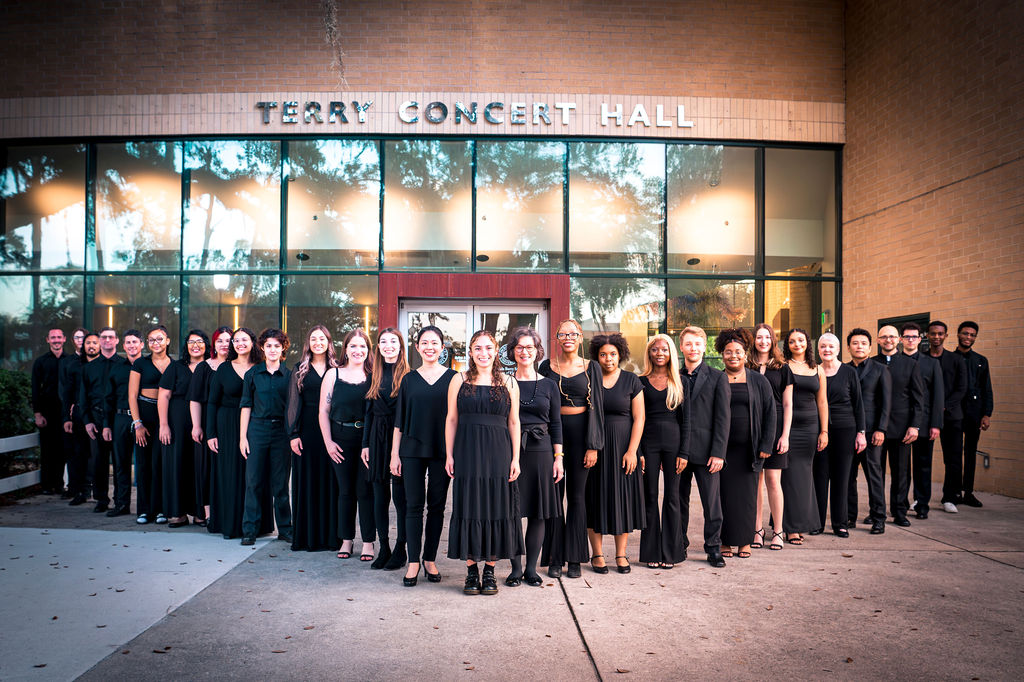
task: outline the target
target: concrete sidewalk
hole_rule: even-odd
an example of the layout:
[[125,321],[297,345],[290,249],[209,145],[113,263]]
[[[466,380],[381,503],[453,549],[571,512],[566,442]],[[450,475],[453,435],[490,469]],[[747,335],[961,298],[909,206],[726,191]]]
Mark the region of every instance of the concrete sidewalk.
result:
[[460,591],[465,568],[457,561],[439,560],[444,582],[403,588],[400,573],[374,571],[356,559],[337,560],[332,553],[294,553],[280,542],[262,541],[253,550],[193,528],[136,527],[132,516],[111,519],[40,496],[0,510],[3,634],[0,644],[0,676],[4,679],[239,679],[453,679],[597,679],[626,675],[658,680],[691,677],[819,679],[823,678],[1020,679],[1024,673],[1024,501],[980,494],[986,506],[952,515],[937,511],[905,530],[889,524],[884,536],[870,536],[862,525],[846,541],[827,534],[779,552],[756,550],[751,560],[731,559],[725,569],[712,569],[701,554],[699,504],[694,497],[690,559],[672,570],[651,570],[636,564],[639,533],[631,538],[632,573],[597,575],[585,567],[583,580],[546,580],[542,588],[505,588],[495,597],[465,597]]

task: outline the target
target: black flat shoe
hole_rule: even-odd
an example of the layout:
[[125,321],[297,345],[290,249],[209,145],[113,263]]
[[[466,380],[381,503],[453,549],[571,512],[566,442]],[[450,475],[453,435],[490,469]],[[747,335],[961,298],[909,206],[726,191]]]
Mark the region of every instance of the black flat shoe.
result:
[[463,591],[466,595],[474,596],[481,594],[481,587],[479,569],[475,566],[468,568]]
[[493,566],[486,566],[484,569],[481,580],[480,594],[485,595],[494,595],[498,593],[498,586],[495,578]]
[[240,545],[245,546],[251,546],[255,544],[255,538],[251,536],[246,536],[241,539]]
[[898,526],[903,527],[908,527],[912,525],[909,520],[905,518],[894,519],[893,523]]
[[522,583],[522,577],[511,574],[507,576],[504,582],[506,586],[511,587],[519,587]]
[[541,586],[543,583],[543,579],[538,575],[524,575],[523,581],[528,585],[534,587]]
[[885,521],[876,521],[872,526],[869,532],[874,535],[884,534],[885,530]]
[[603,558],[603,555],[593,555],[590,560],[591,566],[593,571],[598,574],[609,574],[609,569],[607,565],[602,566],[598,566],[594,565],[594,560],[597,558]]
[[428,581],[432,583],[441,583],[442,577],[439,571],[435,573],[430,573],[424,564],[424,573]]
[[393,550],[389,558],[383,566],[383,570],[392,571],[402,568],[407,564],[407,556],[404,544],[402,544],[394,550]]
[[116,507],[106,512],[106,517],[115,517],[130,514],[130,510],[126,507]]
[[983,508],[983,503],[972,493],[966,493],[963,497],[960,504],[975,508]]
[[579,563],[569,562],[567,568],[566,577],[574,579],[582,577],[581,566]]
[[834,533],[837,537],[844,538],[849,538],[849,531],[845,528],[834,529]]
[[823,528],[819,528],[809,532],[808,534],[812,536],[822,535],[824,533],[824,529]]
[[93,509],[93,513],[102,513],[108,511],[109,508],[108,503],[101,502],[97,502]]
[[547,572],[549,577],[555,579],[559,579],[562,575],[562,569],[561,565],[550,565]]
[[[628,557],[624,555],[620,556],[616,556],[616,569],[618,573],[623,574],[627,574],[631,572],[631,567],[628,561]],[[627,560],[626,565],[619,565],[617,560],[621,558]]]

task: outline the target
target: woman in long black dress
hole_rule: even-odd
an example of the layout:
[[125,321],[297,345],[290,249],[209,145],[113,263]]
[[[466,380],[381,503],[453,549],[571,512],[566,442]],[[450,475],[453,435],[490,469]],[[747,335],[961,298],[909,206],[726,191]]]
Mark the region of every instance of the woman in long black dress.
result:
[[162,504],[162,469],[160,457],[160,444],[156,442],[159,428],[159,416],[157,406],[160,378],[172,361],[167,352],[168,334],[165,327],[159,324],[148,331],[146,340],[151,355],[141,357],[133,363],[129,377],[128,399],[136,445],[135,449],[138,523],[145,524],[154,521],[159,524],[167,523]]
[[816,532],[819,527],[812,469],[815,452],[822,450],[828,445],[828,409],[825,378],[821,369],[815,363],[806,332],[801,329],[792,329],[786,336],[783,353],[793,377],[794,386],[793,411],[789,453],[789,466],[784,470],[781,480],[785,502],[783,517],[783,529],[789,542],[794,545],[803,545],[804,533]]
[[367,471],[361,459],[366,399],[370,384],[369,338],[363,330],[357,328],[347,333],[342,342],[343,354],[339,367],[328,371],[321,385],[319,411],[319,424],[324,444],[338,484],[338,533],[342,541],[337,558],[348,559],[352,554],[357,510],[362,542],[360,561],[373,561],[376,531],[374,522],[372,490]]
[[292,463],[293,551],[304,550],[308,551],[335,550],[339,547],[337,507],[338,488],[324,443],[319,422],[319,405],[322,382],[326,373],[337,366],[334,348],[329,331],[323,325],[315,325],[307,335],[300,360],[295,366],[290,379],[286,422],[293,454]]
[[209,385],[217,368],[226,361],[231,347],[232,329],[223,325],[214,332],[212,340],[212,351],[210,357],[198,365],[193,372],[187,396],[192,423],[192,437],[194,450],[195,472],[195,493],[197,506],[196,525],[206,527],[210,514],[211,462],[212,456],[206,441],[204,430],[205,417],[209,393]]
[[[206,437],[211,454],[211,507],[207,530],[212,533],[221,533],[225,539],[241,538],[246,486],[245,461],[240,452],[240,405],[244,374],[264,358],[256,343],[256,336],[250,329],[242,327],[233,333],[228,360],[218,367],[211,381],[206,416]],[[261,502],[262,511],[259,535],[271,532],[274,526],[273,506],[269,485]]]
[[726,329],[718,335],[715,346],[723,361],[730,391],[730,426],[725,465],[721,471],[720,480],[723,521],[721,536],[723,557],[733,556],[732,547],[737,546],[737,558],[750,558],[750,540],[754,534],[758,479],[763,463],[771,454],[775,431],[775,405],[770,384],[759,372],[746,367],[747,351],[754,344],[746,329]]
[[855,455],[866,448],[865,421],[860,382],[856,370],[840,361],[840,341],[834,334],[826,333],[819,338],[818,347],[822,370],[826,378],[829,419],[829,441],[827,447],[816,455],[813,468],[819,522],[818,529],[824,529],[827,509],[831,500],[831,521],[834,534],[842,538],[848,538],[848,486]]
[[[398,393],[403,379],[409,370],[405,354],[404,342],[399,331],[391,327],[380,330],[375,348],[369,388],[366,395],[367,405],[364,421],[362,458],[373,487],[373,500],[375,524],[381,547],[376,560],[371,565],[372,569],[398,570],[406,564],[406,504],[404,484],[400,477],[392,476],[390,470],[390,454],[392,444]],[[392,496],[396,505],[397,538],[393,551],[389,542],[390,508]]]
[[[416,348],[424,364],[404,377],[398,395],[390,463],[391,474],[403,477],[407,507],[406,520],[408,564],[402,585],[412,587],[416,586],[421,559],[428,582],[441,582],[435,561],[444,521],[444,514],[450,479],[445,469],[445,423],[448,406],[447,396],[449,383],[457,373],[439,363],[444,344],[442,331],[431,324],[422,328],[417,335]],[[424,507],[427,511],[425,537],[424,532]]]
[[774,329],[765,322],[755,326],[754,348],[748,355],[747,367],[758,371],[768,380],[772,388],[776,409],[776,425],[775,444],[770,457],[765,461],[759,477],[756,508],[755,535],[750,547],[759,548],[764,544],[763,512],[764,494],[766,490],[771,517],[772,535],[768,549],[779,551],[784,548],[784,536],[782,525],[784,510],[784,498],[781,485],[782,471],[788,467],[789,442],[793,415],[793,383],[792,374],[776,344]]
[[517,586],[524,579],[530,586],[539,586],[543,582],[536,569],[548,521],[562,519],[561,499],[555,485],[564,478],[560,405],[557,385],[551,379],[538,375],[534,363],[543,358],[544,350],[540,335],[532,328],[521,327],[512,332],[507,342],[516,363],[515,378],[520,390],[519,412],[521,428],[520,443],[520,463],[521,473],[517,482],[520,502],[520,515],[528,520],[525,541],[526,566],[524,571],[519,556],[511,558],[512,570],[505,582],[510,587]]
[[540,374],[555,381],[561,397],[560,413],[562,422],[565,477],[558,489],[559,500],[566,498],[565,526],[556,517],[547,525],[540,565],[549,565],[548,576],[555,578],[562,576],[562,562],[568,562],[567,578],[581,578],[581,563],[587,561],[590,555],[587,536],[586,492],[588,475],[597,462],[597,453],[604,445],[604,419],[603,402],[595,397],[599,396],[601,388],[601,371],[597,362],[580,358],[579,351],[583,337],[581,325],[576,320],[568,319],[560,322],[556,329],[556,343],[550,360],[543,361],[538,369]]
[[[493,595],[499,591],[493,570],[497,559],[509,559],[523,552],[521,521],[516,515],[513,485],[520,473],[520,456],[519,391],[515,380],[507,376],[496,363],[497,343],[490,331],[480,329],[470,339],[468,368],[465,374],[456,375],[449,384],[446,423],[446,472],[454,479],[453,500],[448,551],[449,558],[465,560],[468,569],[463,593]],[[482,578],[477,564],[485,561]]]
[[599,451],[597,464],[587,483],[587,521],[591,550],[591,564],[596,573],[608,573],[602,550],[603,534],[614,535],[616,568],[619,573],[631,572],[626,549],[628,533],[646,528],[642,473],[639,469],[638,450],[645,423],[643,387],[636,374],[620,370],[619,363],[629,359],[628,343],[620,334],[595,335],[590,343],[590,355],[600,364],[603,376],[600,397],[603,403],[605,428],[604,447]]
[[[646,503],[646,526],[641,534],[639,561],[649,567],[670,569],[683,560],[683,544],[681,532],[681,511],[679,493],[679,477],[688,462],[685,450],[688,424],[683,404],[684,390],[680,376],[677,351],[671,337],[658,333],[648,342],[645,354],[645,367],[640,379],[644,395],[645,417],[643,435],[640,442],[640,456]],[[659,486],[662,475],[664,479],[664,498],[659,512]]]
[[200,330],[190,330],[178,362],[171,363],[160,379],[158,399],[158,412],[160,420],[159,437],[162,448],[162,497],[170,528],[183,527],[189,523],[188,514],[197,515],[194,450],[191,438],[192,425],[187,396],[194,372],[199,365],[203,364],[208,354],[209,340],[205,333]]

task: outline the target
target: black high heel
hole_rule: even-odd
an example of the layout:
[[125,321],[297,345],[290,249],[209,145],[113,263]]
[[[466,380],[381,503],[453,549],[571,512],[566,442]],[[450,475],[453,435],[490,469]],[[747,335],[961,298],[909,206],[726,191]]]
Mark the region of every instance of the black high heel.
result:
[[440,583],[442,578],[442,577],[439,571],[435,573],[430,573],[424,563],[423,569],[426,577],[429,582],[434,583]]

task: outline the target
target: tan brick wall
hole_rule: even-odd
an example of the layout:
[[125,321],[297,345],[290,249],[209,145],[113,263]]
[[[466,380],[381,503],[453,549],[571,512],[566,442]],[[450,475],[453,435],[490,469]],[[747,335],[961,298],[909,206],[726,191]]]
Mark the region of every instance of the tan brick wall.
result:
[[[1024,497],[1024,388],[1024,195],[1024,82],[1020,75],[1020,46],[1024,41],[1024,5],[1018,2],[966,2],[930,3],[881,1],[850,3],[847,28],[847,144],[844,154],[844,227],[843,232],[844,326],[876,329],[880,317],[927,312],[954,328],[962,319],[975,319],[982,328],[976,348],[991,361],[996,406],[992,429],[982,435],[980,448],[994,455],[990,470],[978,469],[978,489]],[[944,473],[938,444],[934,479],[941,481]]]

